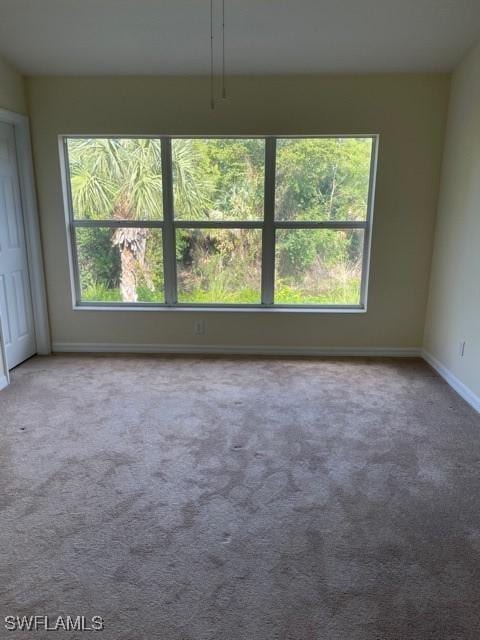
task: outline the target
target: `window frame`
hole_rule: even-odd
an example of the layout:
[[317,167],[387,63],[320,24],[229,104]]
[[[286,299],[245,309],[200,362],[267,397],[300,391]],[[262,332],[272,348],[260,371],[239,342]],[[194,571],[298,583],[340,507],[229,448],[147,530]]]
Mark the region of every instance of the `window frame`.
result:
[[[102,310],[117,311],[138,310],[173,311],[304,312],[363,313],[367,311],[375,193],[380,134],[291,134],[245,135],[207,134],[203,135],[85,134],[58,134],[59,159],[67,237],[67,246],[73,310]],[[367,213],[364,221],[287,221],[275,220],[276,144],[278,139],[333,139],[369,138],[372,142],[367,200]],[[175,220],[174,213],[172,159],[171,141],[175,139],[259,139],[265,141],[264,182],[264,220],[252,221],[241,221]],[[83,220],[74,218],[71,188],[68,143],[68,139],[159,139],[161,144],[163,219],[143,221],[117,220]],[[364,231],[364,240],[359,304],[353,305],[295,304],[275,303],[275,236],[277,229],[358,229]],[[217,229],[260,229],[262,233],[261,248],[262,257],[260,303],[183,303],[177,301],[176,230],[182,228]],[[100,302],[82,301],[76,239],[76,228],[123,228],[161,228],[163,242],[164,302]]]

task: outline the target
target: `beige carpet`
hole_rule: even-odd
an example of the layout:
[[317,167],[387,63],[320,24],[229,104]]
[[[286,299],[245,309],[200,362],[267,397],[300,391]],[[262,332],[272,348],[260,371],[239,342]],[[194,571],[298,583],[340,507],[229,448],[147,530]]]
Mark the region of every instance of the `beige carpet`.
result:
[[97,637],[112,640],[473,640],[480,638],[480,417],[420,360],[327,359],[323,360],[60,356],[33,359],[13,372],[12,384],[0,397],[0,638],[91,638],[87,633],[4,632],[4,615],[103,615],[106,629]]

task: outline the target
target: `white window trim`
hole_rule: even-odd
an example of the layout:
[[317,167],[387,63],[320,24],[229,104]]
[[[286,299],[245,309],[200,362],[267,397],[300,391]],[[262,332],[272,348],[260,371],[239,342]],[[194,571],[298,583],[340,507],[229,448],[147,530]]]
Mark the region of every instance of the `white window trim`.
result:
[[[58,135],[59,156],[64,208],[68,240],[68,257],[73,311],[165,311],[250,312],[351,313],[366,313],[367,309],[377,166],[378,160],[379,134],[305,134],[291,135],[285,134],[271,135],[202,135],[80,134],[76,133]],[[274,221],[276,140],[280,139],[337,138],[372,138],[372,146],[367,204],[367,215],[365,221],[326,221],[322,222],[294,221]],[[171,139],[191,139],[199,138],[226,139],[255,138],[265,140],[265,176],[264,221],[194,221],[174,220],[171,160]],[[163,220],[154,221],[74,220],[68,162],[67,140],[74,138],[155,138],[161,141],[162,162]],[[315,228],[364,229],[364,239],[360,301],[359,305],[320,305],[282,304],[274,303],[274,270],[275,230]],[[176,299],[175,228],[254,228],[263,230],[262,239],[261,304],[190,303],[179,303]],[[163,246],[165,303],[82,302],[75,238],[75,228],[110,227],[129,227],[161,228],[164,235]]]

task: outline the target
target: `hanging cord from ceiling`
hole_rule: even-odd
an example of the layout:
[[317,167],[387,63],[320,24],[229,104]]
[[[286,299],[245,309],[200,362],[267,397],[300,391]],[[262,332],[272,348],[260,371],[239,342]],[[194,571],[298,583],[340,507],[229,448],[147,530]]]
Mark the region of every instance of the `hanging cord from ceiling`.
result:
[[215,108],[214,83],[214,48],[213,25],[213,0],[210,0],[210,106],[213,111]]
[[225,0],[222,0],[222,98],[225,99],[227,98],[226,81],[226,72],[225,49]]
[[[213,111],[216,107],[215,94],[215,53],[214,30],[214,0],[210,0],[210,107]],[[222,22],[221,45],[221,95],[222,99],[227,99],[226,76],[226,58],[225,35],[225,0],[221,0]]]

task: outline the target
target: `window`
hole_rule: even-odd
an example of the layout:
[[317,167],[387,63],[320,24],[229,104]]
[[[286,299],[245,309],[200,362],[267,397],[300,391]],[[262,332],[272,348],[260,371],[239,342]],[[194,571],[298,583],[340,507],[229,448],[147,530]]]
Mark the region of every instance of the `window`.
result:
[[376,137],[157,138],[110,137],[62,137],[73,284],[76,306],[199,306],[341,308],[365,308],[376,146]]

